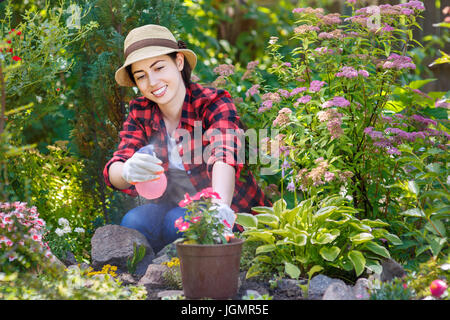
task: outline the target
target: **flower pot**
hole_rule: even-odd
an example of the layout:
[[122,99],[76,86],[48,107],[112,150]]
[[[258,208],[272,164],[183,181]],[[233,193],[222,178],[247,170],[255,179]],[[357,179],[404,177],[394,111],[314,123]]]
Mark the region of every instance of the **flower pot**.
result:
[[180,264],[184,294],[186,298],[191,299],[209,298],[216,299],[229,299],[237,294],[240,266],[240,259],[244,240],[233,238],[230,243],[224,244],[207,245],[176,243],[178,256],[180,260]]

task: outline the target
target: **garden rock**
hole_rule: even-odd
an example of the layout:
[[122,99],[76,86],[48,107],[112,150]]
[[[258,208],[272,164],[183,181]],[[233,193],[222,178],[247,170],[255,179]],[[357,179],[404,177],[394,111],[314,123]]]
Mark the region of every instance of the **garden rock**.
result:
[[290,279],[281,279],[278,283],[277,287],[274,290],[274,296],[283,296],[292,299],[302,299],[303,293],[301,288],[300,285],[305,284],[305,282],[300,280]]
[[143,245],[146,250],[145,256],[137,265],[135,273],[137,275],[143,275],[146,271],[148,266],[152,261],[154,257],[154,253],[145,236],[136,230],[117,225],[107,225],[97,229],[94,234],[91,240],[91,251],[92,267],[95,269],[101,269],[103,265],[110,264],[118,267],[118,272],[128,272],[127,261],[132,258],[134,254],[133,250],[135,242],[138,247]]
[[163,288],[167,285],[163,275],[168,269],[168,267],[164,265],[156,264],[150,264],[147,269],[143,277],[139,280],[138,285],[142,285],[146,287],[148,290],[148,288],[152,289],[157,288]]
[[157,297],[161,299],[161,300],[170,299],[172,298],[173,299],[175,298],[184,296],[184,292],[181,290],[165,290],[157,293]]
[[324,275],[320,274],[315,276],[311,279],[311,280],[309,284],[308,293],[308,299],[311,300],[321,300],[327,288],[333,283],[338,282],[345,285],[345,284],[342,280],[338,279],[334,279]]
[[330,284],[325,291],[322,300],[356,300],[356,298],[351,287],[342,282],[337,281]]
[[390,281],[397,277],[400,278],[406,275],[406,273],[403,267],[393,259],[384,259],[381,263],[382,267],[382,271],[380,277],[380,281],[385,282]]
[[78,263],[74,255],[71,251],[65,251],[65,257],[60,260],[65,266],[75,265],[78,264]]
[[365,278],[359,278],[353,287],[353,292],[357,300],[368,300],[370,296],[369,289],[369,280]]

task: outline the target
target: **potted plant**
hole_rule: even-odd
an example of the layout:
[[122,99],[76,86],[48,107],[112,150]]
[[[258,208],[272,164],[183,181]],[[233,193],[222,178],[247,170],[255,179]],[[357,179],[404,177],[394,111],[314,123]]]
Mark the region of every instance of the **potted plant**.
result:
[[189,299],[211,298],[216,299],[227,299],[235,296],[237,292],[243,240],[237,238],[229,231],[232,227],[219,213],[219,206],[213,203],[213,199],[220,199],[219,195],[210,188],[205,188],[191,198],[187,193],[179,205],[187,208],[187,215],[176,220],[175,225],[179,232],[183,232],[183,237],[177,241],[176,246],[180,264],[184,294]]

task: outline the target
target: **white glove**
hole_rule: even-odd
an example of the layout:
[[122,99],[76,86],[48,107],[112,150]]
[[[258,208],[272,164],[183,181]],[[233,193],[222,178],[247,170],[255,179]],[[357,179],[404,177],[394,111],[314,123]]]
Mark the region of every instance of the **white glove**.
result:
[[124,163],[122,174],[123,179],[129,183],[133,184],[137,182],[141,182],[158,179],[160,174],[164,172],[164,169],[161,165],[162,161],[155,156],[150,154],[142,153],[138,151],[130,158]]
[[222,203],[220,203],[211,207],[211,209],[216,209],[217,211],[217,216],[225,227],[224,234],[225,237],[229,236],[233,237],[234,235],[232,231],[234,224],[236,220],[236,215],[232,209],[227,205]]

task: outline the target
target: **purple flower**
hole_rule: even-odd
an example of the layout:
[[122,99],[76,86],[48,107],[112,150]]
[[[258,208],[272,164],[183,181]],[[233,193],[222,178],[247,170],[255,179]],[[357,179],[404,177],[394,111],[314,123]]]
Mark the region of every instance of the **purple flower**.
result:
[[252,96],[258,94],[259,94],[259,90],[258,90],[260,86],[259,84],[255,84],[257,85],[253,85],[248,91],[247,89],[246,96],[247,97]]
[[427,118],[424,117],[419,115],[413,115],[409,118],[423,125],[427,126],[431,124],[435,126],[437,126],[437,122],[434,120]]
[[425,6],[424,6],[423,2],[419,1],[410,1],[407,3],[403,3],[398,5],[398,6],[408,8],[410,8],[421,11],[425,10]]
[[291,67],[292,66],[291,63],[287,62],[283,63],[283,65],[287,67]]
[[331,172],[325,172],[324,177],[325,181],[328,182],[329,182],[335,179],[335,174]]
[[297,87],[299,88],[295,88],[291,91],[290,95],[291,97],[297,95],[297,94],[307,90],[307,88],[305,87]]
[[382,65],[383,68],[388,69],[396,69],[398,70],[410,68],[408,69],[416,69],[415,65],[412,61],[412,59],[406,56],[403,56],[393,53],[387,59]]
[[359,70],[358,73],[360,75],[367,78],[368,76],[369,78],[369,73],[365,70]]
[[358,76],[358,72],[352,67],[345,66],[341,68],[340,72],[336,73],[336,77],[345,77],[350,79]]
[[302,97],[297,99],[297,102],[306,104],[307,103],[311,100],[311,96],[307,95],[306,95]]
[[288,91],[284,89],[280,89],[276,91],[282,96],[286,98],[288,98],[290,95],[289,91]]
[[260,108],[259,107],[258,112],[263,112],[272,108],[273,104],[273,101],[271,100],[266,100],[262,102]]
[[320,90],[326,83],[327,82],[315,80],[311,82],[309,90],[311,92],[316,92],[320,91]]
[[333,105],[339,107],[346,107],[350,105],[350,102],[343,97],[337,96],[335,97],[334,97],[332,101],[333,101]]
[[287,190],[291,192],[294,192],[295,190],[295,185],[293,181],[294,180],[291,180],[286,187]]

